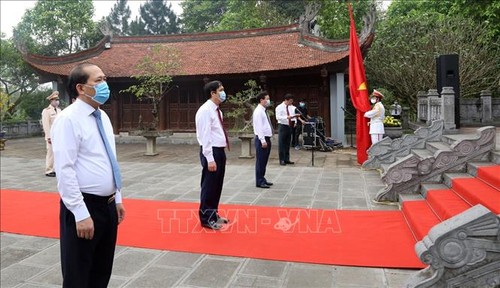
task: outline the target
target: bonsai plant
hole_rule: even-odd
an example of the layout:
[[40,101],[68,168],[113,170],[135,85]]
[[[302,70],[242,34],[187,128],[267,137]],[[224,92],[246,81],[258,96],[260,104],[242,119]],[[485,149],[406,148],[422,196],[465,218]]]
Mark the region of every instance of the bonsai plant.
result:
[[159,135],[158,128],[159,118],[158,111],[159,105],[163,98],[172,87],[172,74],[179,69],[180,65],[178,60],[179,56],[175,49],[159,45],[151,46],[150,52],[140,60],[136,67],[138,73],[131,76],[137,80],[138,84],[131,86],[119,92],[129,92],[136,96],[139,101],[150,101],[151,104],[152,122],[148,124],[142,123],[142,117],[139,118],[139,135],[145,136],[148,141],[146,155],[156,155],[156,139]]

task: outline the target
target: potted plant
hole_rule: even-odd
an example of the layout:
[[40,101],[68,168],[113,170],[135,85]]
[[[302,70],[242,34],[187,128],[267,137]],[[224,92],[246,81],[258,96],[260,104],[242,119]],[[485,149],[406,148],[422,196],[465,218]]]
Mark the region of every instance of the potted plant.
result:
[[180,68],[178,53],[175,49],[159,45],[151,46],[150,52],[142,58],[136,68],[138,73],[131,76],[139,82],[119,92],[127,92],[131,93],[137,97],[139,101],[150,102],[152,107],[151,111],[153,118],[152,123],[143,123],[140,115],[139,126],[137,131],[132,131],[132,134],[145,137],[147,141],[146,151],[145,155],[152,156],[157,155],[156,148],[156,138],[165,134],[158,131],[159,116],[158,113],[159,105],[163,98],[173,86],[171,86],[172,80],[171,74]]
[[402,126],[400,120],[396,119],[392,116],[386,116],[383,121],[384,125],[385,135],[393,139],[401,137],[403,135],[403,131]]
[[[233,120],[233,126],[231,130],[233,134],[236,134],[241,141],[241,153],[240,158],[253,158],[252,151],[251,153],[252,139],[255,137],[253,133],[252,119],[251,116],[256,106],[254,102],[255,97],[261,90],[256,81],[254,80],[249,80],[243,85],[247,88],[238,92],[233,96],[228,97],[228,102],[231,106],[230,110],[225,113],[225,117]],[[250,116],[249,119],[244,118]]]

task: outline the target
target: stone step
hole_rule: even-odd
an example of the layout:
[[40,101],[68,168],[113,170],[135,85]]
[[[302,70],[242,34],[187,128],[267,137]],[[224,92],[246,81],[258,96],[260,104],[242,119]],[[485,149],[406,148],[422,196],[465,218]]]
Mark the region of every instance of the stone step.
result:
[[443,142],[449,145],[451,145],[457,141],[463,140],[466,139],[473,139],[477,138],[477,134],[446,134],[448,135],[443,135],[441,139],[442,141]]
[[[477,177],[477,172],[479,167],[485,167],[496,166],[497,164],[489,162],[468,162],[467,165],[467,173],[475,177]],[[500,175],[499,176],[500,178]]]
[[[490,160],[491,162],[496,164],[500,164],[500,151],[496,150],[491,152],[490,153],[490,158],[491,158]],[[498,143],[497,146],[499,145]]]
[[412,149],[412,154],[413,154],[419,158],[419,159],[423,160],[428,158],[432,158],[434,154],[430,151],[426,149]]
[[422,197],[426,198],[428,191],[433,190],[442,190],[449,189],[449,187],[441,183],[423,183],[425,184],[421,184],[420,191]]
[[426,145],[426,149],[430,151],[434,156],[437,151],[452,151],[452,148],[451,150],[450,145],[444,142],[427,142]]
[[448,188],[452,188],[452,180],[456,178],[473,178],[475,177],[467,173],[461,173],[451,172],[449,173],[444,173],[443,176],[443,184],[447,186]]

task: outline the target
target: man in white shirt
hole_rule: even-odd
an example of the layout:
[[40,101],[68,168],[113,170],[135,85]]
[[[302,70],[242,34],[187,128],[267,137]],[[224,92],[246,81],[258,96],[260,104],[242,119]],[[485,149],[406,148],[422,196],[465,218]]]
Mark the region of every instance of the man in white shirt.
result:
[[256,97],[258,104],[253,113],[252,117],[252,121],[255,138],[256,160],[255,172],[256,178],[256,187],[263,188],[270,188],[273,184],[265,179],[266,169],[271,149],[271,138],[273,133],[270,121],[266,109],[270,104],[270,98],[267,91],[261,91]]
[[223,85],[220,81],[213,81],[208,83],[204,87],[204,92],[208,99],[198,110],[195,117],[197,139],[200,146],[200,160],[202,167],[199,218],[202,226],[210,229],[217,230],[221,228],[230,221],[226,218],[222,217],[218,214],[218,207],[223,186],[225,172],[226,160],[225,148],[229,146],[228,136],[223,126],[222,113],[219,108],[219,105],[226,100],[226,96]]
[[288,106],[293,104],[293,95],[288,93],[284,97],[284,99],[282,103],[276,107],[275,111],[276,117],[278,124],[278,134],[279,156],[280,165],[293,164],[290,160],[290,156],[289,154],[291,142],[293,119],[301,115],[291,112],[288,108]]
[[50,135],[51,128],[56,117],[62,111],[59,107],[59,91],[54,91],[46,98],[50,103],[42,112],[42,125],[45,137],[47,153],[46,154],[46,162],[45,175],[49,177],[55,177],[56,175],[54,168],[54,159]]
[[370,98],[370,101],[373,105],[370,111],[365,112],[364,117],[371,119],[369,123],[370,127],[369,131],[371,138],[372,145],[382,140],[385,132],[383,121],[385,117],[385,110],[384,106],[381,102],[384,96],[382,93],[374,89],[374,90]]
[[59,192],[61,197],[60,214],[60,236],[61,264],[63,279],[62,287],[107,287],[112,270],[117,234],[117,225],[123,221],[125,214],[120,190],[121,186],[121,178],[116,159],[116,151],[112,126],[109,118],[105,112],[98,108],[109,99],[110,92],[106,82],[106,77],[100,68],[94,64],[82,63],[73,68],[68,77],[68,91],[71,97],[77,97],[76,101],[60,113],[52,126],[51,135]]

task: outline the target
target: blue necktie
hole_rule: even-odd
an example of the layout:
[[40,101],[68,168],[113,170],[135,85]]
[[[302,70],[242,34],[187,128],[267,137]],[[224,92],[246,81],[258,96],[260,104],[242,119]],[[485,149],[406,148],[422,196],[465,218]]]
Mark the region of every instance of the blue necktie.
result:
[[117,189],[121,189],[121,178],[120,169],[118,163],[109,143],[106,136],[102,122],[101,116],[101,112],[100,110],[96,110],[92,113],[96,120],[99,132],[105,146],[106,150],[107,153],[111,163],[114,181],[115,181],[115,185]]

